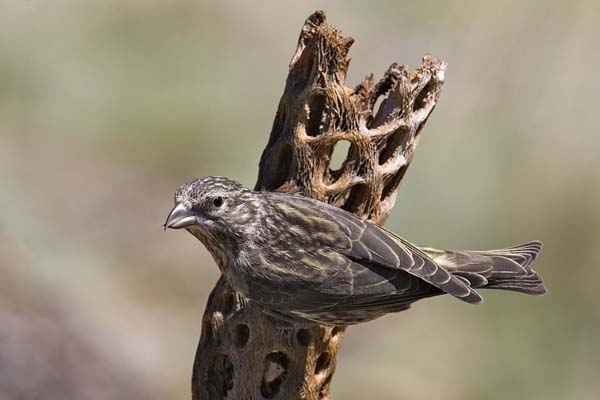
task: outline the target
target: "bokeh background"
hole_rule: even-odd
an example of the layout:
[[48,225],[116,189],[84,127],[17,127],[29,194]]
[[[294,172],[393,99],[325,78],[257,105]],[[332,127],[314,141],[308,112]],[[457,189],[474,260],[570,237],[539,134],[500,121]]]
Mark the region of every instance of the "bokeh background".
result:
[[474,307],[443,297],[420,302],[407,312],[348,329],[332,391],[335,399],[597,399],[600,395],[600,155],[598,96],[600,92],[599,9],[597,1],[439,1],[223,2],[138,0],[74,1],[17,0],[0,2],[0,399],[189,399],[191,371],[204,305],[219,272],[205,249],[190,234],[161,231],[176,186],[193,177],[212,174],[229,175],[252,187],[259,157],[266,142],[301,24],[313,9],[324,8],[331,22],[356,39],[348,81],[351,87],[371,71],[379,76],[393,60],[415,66],[427,51],[449,63],[442,97],[428,124],[387,226],[414,242],[442,248],[489,248],[506,246],[537,238],[546,243],[537,265],[551,293],[542,299],[498,291],[485,293],[487,303]]

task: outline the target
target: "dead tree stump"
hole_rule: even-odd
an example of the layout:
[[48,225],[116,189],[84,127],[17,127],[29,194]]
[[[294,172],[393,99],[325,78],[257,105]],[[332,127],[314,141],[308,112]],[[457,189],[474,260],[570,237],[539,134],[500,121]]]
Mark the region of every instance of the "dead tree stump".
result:
[[[258,181],[255,189],[299,193],[340,207],[382,225],[393,207],[398,187],[411,161],[422,128],[437,102],[444,80],[445,63],[430,56],[425,56],[420,67],[413,71],[402,65],[392,64],[377,84],[371,75],[354,89],[344,86],[349,65],[348,52],[353,40],[325,22],[325,14],[318,10],[307,19],[300,34],[297,49],[291,60],[286,86],[277,111],[268,143],[261,158]],[[344,328],[319,325],[310,329],[277,329],[271,317],[261,313],[260,307],[237,296],[222,277],[210,295],[204,316],[201,336],[195,359],[192,381],[192,399],[215,399],[328,399],[330,384],[336,365],[336,357],[344,335]],[[339,141],[348,141],[350,145],[347,156],[340,169],[332,170],[329,166],[334,147]],[[375,110],[378,99],[383,99]]]

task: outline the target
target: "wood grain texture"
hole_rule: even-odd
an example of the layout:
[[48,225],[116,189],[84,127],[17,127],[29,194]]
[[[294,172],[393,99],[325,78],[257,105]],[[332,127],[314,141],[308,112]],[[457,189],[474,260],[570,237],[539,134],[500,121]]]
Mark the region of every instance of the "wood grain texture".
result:
[[[258,179],[255,189],[297,193],[333,204],[379,224],[384,223],[394,205],[398,187],[412,159],[421,130],[437,102],[444,82],[445,63],[430,56],[425,56],[420,67],[413,71],[404,65],[392,64],[377,83],[371,74],[354,89],[344,86],[349,64],[347,55],[354,39],[342,35],[338,29],[327,24],[323,11],[316,11],[306,20],[299,37],[297,49],[292,58],[285,89],[279,104],[268,143],[261,158]],[[245,302],[221,277],[210,295],[203,319],[201,336],[195,359],[192,380],[192,399],[300,399],[307,400],[328,399],[331,380],[336,366],[336,357],[344,336],[344,328],[327,326],[281,328],[255,304]],[[350,145],[347,156],[341,167],[335,170],[330,169],[330,158],[338,141],[348,141]]]

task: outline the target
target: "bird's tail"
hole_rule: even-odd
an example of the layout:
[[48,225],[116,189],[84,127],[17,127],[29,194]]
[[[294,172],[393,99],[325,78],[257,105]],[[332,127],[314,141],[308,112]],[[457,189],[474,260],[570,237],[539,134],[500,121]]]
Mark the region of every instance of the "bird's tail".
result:
[[534,241],[506,249],[486,251],[442,251],[428,248],[422,249],[437,263],[449,271],[452,275],[460,278],[474,288],[501,289],[535,295],[542,295],[546,293],[546,289],[540,276],[532,269],[532,264],[542,249],[542,243],[538,241]]

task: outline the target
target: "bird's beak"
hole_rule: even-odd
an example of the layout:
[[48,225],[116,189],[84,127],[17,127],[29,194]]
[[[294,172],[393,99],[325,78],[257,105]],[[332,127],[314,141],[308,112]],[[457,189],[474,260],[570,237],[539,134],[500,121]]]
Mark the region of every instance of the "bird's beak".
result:
[[198,223],[197,217],[182,203],[178,202],[173,208],[170,212],[164,225],[164,229],[168,228],[175,229],[179,229],[194,225]]

